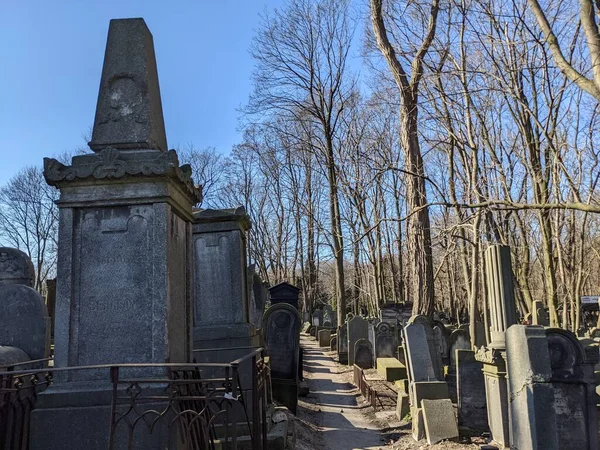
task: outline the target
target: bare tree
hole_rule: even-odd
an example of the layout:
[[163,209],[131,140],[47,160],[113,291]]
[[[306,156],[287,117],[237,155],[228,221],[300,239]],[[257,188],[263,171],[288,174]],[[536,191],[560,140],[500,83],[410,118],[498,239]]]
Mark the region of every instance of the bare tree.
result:
[[58,199],[58,191],[46,184],[41,169],[37,167],[27,167],[20,171],[8,181],[6,185],[0,188],[0,241],[9,246],[15,247],[25,252],[32,259],[36,272],[35,289],[41,290],[44,282],[55,268],[57,244],[58,209],[54,202]]
[[[398,57],[399,42],[392,44],[384,18],[383,0],[370,0],[372,26],[377,44],[388,65],[400,94],[401,104],[399,109],[401,145],[405,155],[405,161],[407,200],[410,218],[407,231],[408,242],[407,246],[411,272],[410,276],[411,284],[410,295],[413,302],[413,313],[432,316],[434,308],[434,281],[430,223],[425,180],[425,169],[418,136],[419,85],[423,76],[424,59],[434,40],[439,9],[439,0],[432,0],[428,13],[427,24],[421,43],[415,50],[400,50],[402,55],[411,54],[410,73],[405,68]],[[413,47],[416,42],[410,41],[407,46]]]

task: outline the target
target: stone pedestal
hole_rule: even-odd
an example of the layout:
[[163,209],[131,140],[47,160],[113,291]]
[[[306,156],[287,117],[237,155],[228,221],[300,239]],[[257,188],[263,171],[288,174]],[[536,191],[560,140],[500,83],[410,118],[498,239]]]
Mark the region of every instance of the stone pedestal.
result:
[[[47,183],[59,189],[59,230],[55,332],[55,366],[60,368],[101,364],[191,362],[192,290],[190,268],[192,264],[191,239],[192,206],[201,200],[200,191],[193,186],[189,165],[180,167],[175,150],[167,151],[152,36],[142,19],[111,20],[91,146],[96,153],[76,156],[69,167],[47,157],[44,161],[44,173]],[[112,387],[107,369],[57,371],[52,386],[40,395],[32,416],[31,449],[107,448]],[[152,377],[165,375],[162,368],[122,369],[122,377]],[[164,448],[164,442],[154,433],[150,442],[137,441],[135,448],[153,449]]]

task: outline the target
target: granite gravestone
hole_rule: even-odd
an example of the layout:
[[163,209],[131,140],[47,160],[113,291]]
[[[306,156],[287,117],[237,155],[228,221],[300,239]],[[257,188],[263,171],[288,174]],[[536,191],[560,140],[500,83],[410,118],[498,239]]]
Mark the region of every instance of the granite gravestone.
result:
[[368,369],[373,368],[373,347],[370,341],[366,339],[359,339],[355,342],[354,349],[354,364],[358,366],[363,369]]
[[348,321],[347,324],[348,329],[347,333],[348,337],[348,365],[352,366],[354,363],[355,349],[354,351],[355,343],[360,339],[364,339],[368,340],[368,323],[365,319],[360,316],[355,316]]
[[433,325],[433,332],[434,342],[436,349],[440,356],[442,363],[442,365],[446,366],[450,365],[450,338],[451,332],[442,322],[436,321]]
[[[4,346],[7,357],[12,360],[15,355],[20,355],[19,350],[27,355],[28,359],[34,360],[47,358],[50,353],[50,320],[44,300],[32,287],[35,279],[35,270],[29,257],[20,250],[1,246],[0,251],[0,346]],[[13,346],[13,350],[8,349]]]
[[330,340],[330,351],[337,351],[337,335],[333,335]]
[[488,430],[487,415],[487,407],[485,393],[485,383],[482,368],[483,364],[475,359],[475,353],[469,349],[458,349],[455,351],[456,369],[456,375],[458,415],[458,422],[459,426],[465,426],[477,432],[483,432]]
[[581,341],[572,333],[565,330],[532,326],[512,325],[506,333],[506,339],[511,437],[511,448],[537,448],[562,450],[571,449],[593,450],[598,448],[598,422],[594,367],[599,361],[599,348],[597,343],[585,340]]
[[285,282],[282,282],[270,288],[269,289],[269,296],[270,294],[271,305],[282,303],[286,303],[291,305],[298,309],[299,294],[300,290],[299,288],[289,283]]
[[432,321],[428,317],[421,315],[414,315],[409,319],[408,324],[421,324],[423,327],[426,334],[427,345],[430,355],[431,362],[432,362],[436,377],[439,380],[443,379],[443,375],[444,371],[442,359],[434,338]]
[[344,365],[348,364],[348,325],[346,321],[338,328],[337,337],[338,335],[337,343],[337,347],[338,357],[340,364],[344,364]]
[[450,366],[448,372],[447,380],[449,388],[450,397],[454,403],[457,401],[456,355],[456,350],[471,350],[471,343],[468,331],[461,329],[457,329],[451,333],[449,342],[450,346]]
[[249,321],[252,326],[259,329],[262,325],[262,320],[268,296],[268,291],[260,277],[255,271],[255,267],[253,263],[247,270],[248,294]]
[[375,326],[374,328],[375,346],[374,344],[375,359],[380,358],[395,357],[395,353],[398,346],[397,332],[394,327],[387,322],[382,321]]
[[[95,153],[75,156],[69,166],[48,158],[44,159],[44,175],[47,183],[60,189],[59,218],[55,347],[55,366],[60,368],[94,364],[190,362],[192,354],[191,339],[191,272],[192,263],[191,238],[192,206],[201,201],[201,192],[193,185],[190,166],[180,166],[175,150],[167,151],[158,78],[152,36],[143,19],[111,20],[90,147]],[[109,424],[112,386],[107,371],[80,371],[58,372],[51,387],[40,395],[31,419],[31,449],[85,448],[92,441],[99,448],[107,448],[108,432],[100,423]],[[151,377],[165,374],[165,368],[123,369],[121,376]],[[164,441],[138,442],[144,449],[164,448]]]
[[6,247],[0,247],[0,285],[11,284],[17,284],[32,287],[34,286],[35,278],[35,270],[31,259],[23,252],[17,249]]
[[263,330],[269,362],[272,383],[273,397],[278,400],[295,414],[297,406],[298,386],[299,348],[300,316],[296,308],[286,303],[279,303],[270,307],[265,314],[263,324]]

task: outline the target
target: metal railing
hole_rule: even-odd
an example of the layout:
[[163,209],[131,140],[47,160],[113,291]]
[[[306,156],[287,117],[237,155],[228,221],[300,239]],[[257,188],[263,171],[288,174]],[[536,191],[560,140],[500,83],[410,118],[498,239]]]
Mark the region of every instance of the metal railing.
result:
[[381,400],[378,395],[377,391],[368,383],[366,377],[362,368],[355,364],[354,363],[353,370],[353,384],[357,386],[361,394],[370,405],[377,411],[377,405],[379,402],[379,406],[383,408],[383,404]]
[[[160,438],[161,448],[191,450],[237,449],[239,444],[245,439],[244,447],[259,450],[266,450],[269,369],[264,362],[264,349],[249,348],[247,354],[229,363],[151,364],[126,364],[19,370],[15,367],[0,373],[0,450],[24,450],[28,449],[29,419],[39,393],[48,387],[60,372],[72,373],[76,371],[93,374],[94,379],[105,372],[107,387],[112,388],[110,422],[106,425],[107,449],[122,448],[140,448],[140,435],[147,443]],[[251,366],[250,378],[245,380],[246,386],[242,385],[240,374],[240,364]],[[251,391],[251,399],[245,398],[244,391]]]

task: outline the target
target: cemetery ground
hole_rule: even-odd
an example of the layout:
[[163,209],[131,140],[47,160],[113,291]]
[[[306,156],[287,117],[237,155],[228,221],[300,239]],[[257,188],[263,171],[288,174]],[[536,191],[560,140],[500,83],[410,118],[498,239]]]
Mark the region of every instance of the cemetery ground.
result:
[[396,392],[393,384],[378,378],[374,369],[368,371],[368,378],[378,385],[381,402],[376,411],[367,403],[358,390],[352,383],[352,369],[339,363],[334,356],[337,352],[330,352],[328,348],[320,348],[318,342],[309,336],[303,334],[300,341],[304,351],[304,377],[309,387],[309,396],[299,398],[296,420],[296,450],[366,449],[370,450],[383,449],[413,450],[422,449],[442,450],[459,449],[477,449],[486,442],[482,439],[473,438],[473,443],[444,441],[430,446],[424,441],[417,442],[412,438],[410,418],[400,421],[395,416]]

